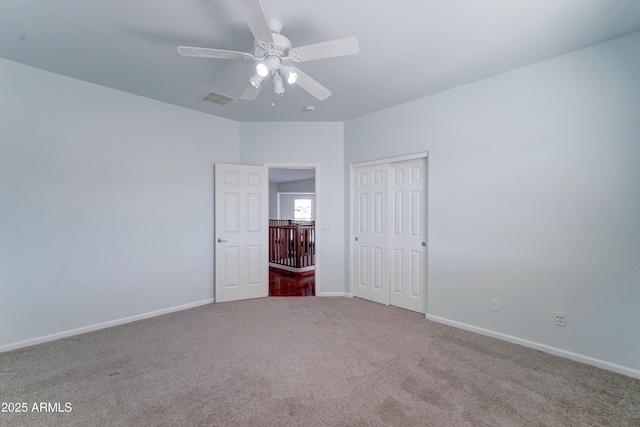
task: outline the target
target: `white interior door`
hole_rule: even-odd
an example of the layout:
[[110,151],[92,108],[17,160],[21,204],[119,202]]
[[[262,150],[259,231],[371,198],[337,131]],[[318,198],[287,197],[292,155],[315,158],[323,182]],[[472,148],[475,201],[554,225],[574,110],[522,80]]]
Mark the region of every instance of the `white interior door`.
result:
[[426,313],[427,308],[426,289],[427,265],[426,204],[426,158],[419,158],[390,164],[390,207],[389,211],[390,219],[390,301],[392,305],[419,312]]
[[388,234],[388,164],[379,165],[367,166],[354,168],[353,173],[354,184],[353,189],[352,223],[353,237],[352,266],[354,290],[354,296],[389,305]]
[[268,172],[266,167],[228,164],[215,164],[215,302],[221,302],[254,298],[267,297],[269,292],[268,269]]

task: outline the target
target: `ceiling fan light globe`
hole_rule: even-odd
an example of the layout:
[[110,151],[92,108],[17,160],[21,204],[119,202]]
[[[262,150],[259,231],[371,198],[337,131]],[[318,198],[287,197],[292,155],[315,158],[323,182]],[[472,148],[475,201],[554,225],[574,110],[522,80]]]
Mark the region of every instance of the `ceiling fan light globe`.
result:
[[264,61],[261,62],[256,65],[256,73],[262,77],[266,77],[273,72],[277,72],[280,67],[280,59],[276,56],[271,55],[267,57]]
[[264,63],[260,63],[256,65],[256,71],[257,75],[264,78],[265,77],[269,74],[269,70],[265,64]]
[[283,76],[287,82],[287,83],[291,85],[295,84],[298,78],[297,70],[288,66],[283,66],[281,70]]
[[254,74],[253,76],[249,78],[249,81],[252,86],[257,89],[258,88],[259,88],[262,83],[264,79],[264,77],[257,74]]

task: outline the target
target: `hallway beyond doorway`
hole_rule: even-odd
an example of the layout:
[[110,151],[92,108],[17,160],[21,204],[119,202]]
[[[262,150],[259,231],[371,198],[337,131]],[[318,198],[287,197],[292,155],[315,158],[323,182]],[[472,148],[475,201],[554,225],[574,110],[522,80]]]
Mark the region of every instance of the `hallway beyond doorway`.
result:
[[298,296],[315,296],[315,271],[311,271],[302,273],[296,273],[290,272],[276,268],[269,267],[269,297]]

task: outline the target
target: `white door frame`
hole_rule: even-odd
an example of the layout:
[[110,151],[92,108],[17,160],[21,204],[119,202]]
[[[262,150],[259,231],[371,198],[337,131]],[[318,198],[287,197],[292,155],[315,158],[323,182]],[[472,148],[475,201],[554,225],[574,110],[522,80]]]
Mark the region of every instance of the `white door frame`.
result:
[[318,254],[318,247],[321,247],[323,239],[322,233],[320,231],[319,226],[321,218],[321,204],[320,177],[320,165],[317,163],[263,163],[263,165],[269,169],[315,169],[315,188],[316,210],[316,215],[315,222],[316,226],[315,241],[316,246],[315,267],[315,295],[318,296],[322,289],[322,284],[318,279],[322,277],[319,273],[321,270],[321,260]]
[[[349,223],[348,227],[349,231],[348,239],[349,241],[349,260],[348,264],[349,278],[349,290],[348,295],[353,298],[355,286],[353,279],[354,275],[352,261],[354,246],[354,242],[355,230],[353,229],[354,217],[353,219],[354,211],[353,207],[355,202],[354,199],[355,190],[354,169],[359,167],[393,163],[398,162],[423,158],[428,159],[428,151],[416,153],[361,162],[351,163],[350,168]],[[428,199],[427,202],[427,211],[425,214],[425,222],[424,226],[428,237]],[[425,295],[427,295],[428,287],[428,274],[424,277]],[[426,268],[428,273],[428,257],[427,255]],[[427,236],[427,252],[429,247],[429,240]],[[424,188],[428,198],[428,189]],[[428,177],[426,183],[428,187]]]

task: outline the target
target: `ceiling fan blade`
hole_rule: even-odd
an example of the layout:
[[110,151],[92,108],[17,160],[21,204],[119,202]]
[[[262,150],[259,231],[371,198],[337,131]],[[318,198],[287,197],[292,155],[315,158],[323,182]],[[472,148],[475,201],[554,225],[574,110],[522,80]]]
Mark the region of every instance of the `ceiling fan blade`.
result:
[[296,84],[316,98],[321,101],[326,99],[333,93],[314,79],[305,73],[298,69],[297,68],[296,72],[298,76],[297,79]]
[[250,84],[246,87],[240,98],[243,100],[255,100],[265,85],[264,82],[257,88]]
[[256,40],[270,43],[274,42],[270,29],[261,4],[259,0],[236,0],[237,3],[243,14],[251,32]]
[[255,59],[254,55],[248,53],[242,52],[214,49],[195,47],[178,46],[177,50],[180,55],[188,57],[198,57],[222,59],[241,60],[249,61]]
[[345,38],[303,46],[291,50],[289,55],[293,61],[300,62],[350,55],[357,54],[359,51],[359,44],[357,38],[353,36]]

